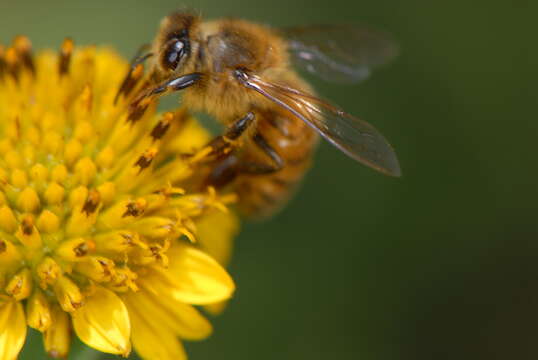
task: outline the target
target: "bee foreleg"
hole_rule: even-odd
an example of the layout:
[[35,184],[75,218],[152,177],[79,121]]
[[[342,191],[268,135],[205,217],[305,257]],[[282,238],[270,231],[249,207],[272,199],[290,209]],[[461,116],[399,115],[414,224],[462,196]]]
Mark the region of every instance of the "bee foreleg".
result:
[[182,90],[196,83],[200,78],[202,74],[196,73],[192,73],[190,74],[184,75],[167,80],[151,89],[145,94],[145,97],[151,97],[157,95],[162,94],[168,91],[177,91]]
[[210,149],[209,156],[214,159],[215,163],[206,181],[206,185],[219,187],[227,185],[236,177],[239,172],[239,159],[233,151],[236,149],[237,141],[253,123],[255,119],[254,113],[250,112],[243,117],[235,121],[224,134],[216,137],[209,142],[207,146]]
[[233,152],[234,148],[234,141],[240,137],[247,130],[254,120],[254,114],[249,112],[246,116],[234,122],[224,135],[216,137],[207,144],[211,149],[210,156],[217,161],[206,181],[206,185],[210,185],[220,187],[230,183],[237,175],[242,174],[261,175],[275,173],[284,167],[284,161],[278,153],[270,146],[262,135],[256,132],[252,139],[254,142],[271,160],[272,164],[246,161]]
[[271,158],[273,164],[261,163],[249,161],[246,161],[234,153],[227,154],[217,161],[206,181],[206,186],[209,185],[219,187],[225,186],[235,179],[237,175],[243,174],[258,175],[264,175],[276,172],[283,168],[284,164],[284,160],[278,154],[265,140],[258,132],[253,138],[254,142],[263,150],[265,154]]
[[168,79],[155,86],[152,87],[142,92],[131,104],[131,112],[133,112],[140,107],[144,107],[150,102],[152,97],[163,95],[164,93],[186,89],[194,84],[201,78],[201,74],[197,73],[188,74]]
[[224,134],[216,137],[209,142],[208,145],[211,149],[211,155],[215,156],[218,158],[231,152],[236,144],[236,140],[247,130],[254,121],[255,117],[254,113],[250,112],[243,117],[235,121],[228,129]]

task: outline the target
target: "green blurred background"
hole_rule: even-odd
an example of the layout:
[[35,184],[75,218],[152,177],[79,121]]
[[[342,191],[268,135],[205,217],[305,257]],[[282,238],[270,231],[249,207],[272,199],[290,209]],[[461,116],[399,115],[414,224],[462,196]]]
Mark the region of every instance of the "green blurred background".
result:
[[[267,223],[246,224],[237,242],[231,271],[239,288],[225,315],[214,319],[215,333],[208,341],[188,344],[190,359],[369,359],[536,359],[538,355],[538,231],[537,224],[538,174],[536,163],[538,126],[536,89],[538,54],[536,43],[538,3],[524,0],[504,1],[438,1],[418,0],[396,1],[302,0],[242,1],[238,0],[158,1],[0,1],[0,41],[6,42],[17,33],[29,34],[37,47],[57,47],[67,34],[81,43],[111,44],[129,57],[140,44],[151,40],[160,18],[183,5],[201,10],[204,17],[237,16],[277,26],[314,23],[364,23],[391,32],[401,45],[401,57],[359,86],[339,86],[311,80],[321,94],[377,126],[397,149],[404,175],[401,179],[388,178],[359,165],[324,143],[320,148],[314,167],[297,196],[285,211]],[[31,337],[22,359],[44,359],[39,337]],[[72,359],[90,359],[94,354],[75,352]]]

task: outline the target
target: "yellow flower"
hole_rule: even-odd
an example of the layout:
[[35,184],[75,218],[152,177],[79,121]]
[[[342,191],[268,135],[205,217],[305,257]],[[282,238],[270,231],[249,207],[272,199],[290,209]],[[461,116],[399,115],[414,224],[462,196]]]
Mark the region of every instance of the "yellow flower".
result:
[[129,65],[111,50],[92,47],[75,49],[71,40],[64,41],[59,54],[44,51],[34,58],[28,39],[18,36],[10,47],[0,49],[0,232],[0,360],[15,360],[25,340],[27,325],[42,332],[46,350],[52,357],[66,357],[69,350],[71,328],[86,345],[103,352],[128,356],[132,345],[143,359],[182,359],[186,358],[180,339],[194,340],[203,339],[211,333],[211,325],[193,305],[209,305],[228,300],[234,291],[234,283],[221,265],[229,257],[231,240],[238,230],[238,219],[225,207],[236,199],[233,194],[220,194],[211,188],[202,188],[201,182],[209,134],[183,110],[157,115],[155,99],[134,108],[128,105],[144,85],[143,68],[139,64],[122,84]]

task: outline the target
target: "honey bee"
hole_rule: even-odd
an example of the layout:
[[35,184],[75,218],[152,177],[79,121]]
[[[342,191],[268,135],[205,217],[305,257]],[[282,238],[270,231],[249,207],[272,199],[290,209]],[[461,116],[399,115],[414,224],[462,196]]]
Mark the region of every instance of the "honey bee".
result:
[[300,28],[274,29],[259,24],[237,19],[223,19],[203,22],[199,16],[184,12],[178,12],[165,17],[151,46],[151,52],[141,58],[150,58],[149,76],[152,86],[134,102],[135,106],[145,97],[157,96],[174,91],[183,90],[181,101],[189,110],[206,112],[227,127],[227,131],[210,142],[215,161],[207,178],[207,184],[220,187],[230,185],[239,196],[239,208],[245,215],[258,218],[270,216],[285,203],[310,166],[312,156],[320,135],[350,157],[387,175],[400,176],[400,167],[393,149],[384,137],[371,125],[316,97],[310,85],[297,74],[295,68],[305,70],[329,81],[344,82],[357,82],[367,77],[371,69],[388,61],[396,54],[396,47],[387,35],[369,29],[352,26],[309,26]]

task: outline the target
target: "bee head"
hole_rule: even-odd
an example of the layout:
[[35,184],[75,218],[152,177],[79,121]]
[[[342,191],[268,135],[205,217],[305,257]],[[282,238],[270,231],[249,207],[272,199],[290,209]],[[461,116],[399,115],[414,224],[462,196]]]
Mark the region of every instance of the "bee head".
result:
[[194,55],[198,49],[197,30],[199,21],[198,17],[189,13],[178,12],[170,15],[162,20],[159,31],[153,45],[154,62],[153,69],[154,74],[159,78],[163,78],[172,74],[181,74],[187,72],[193,63]]

